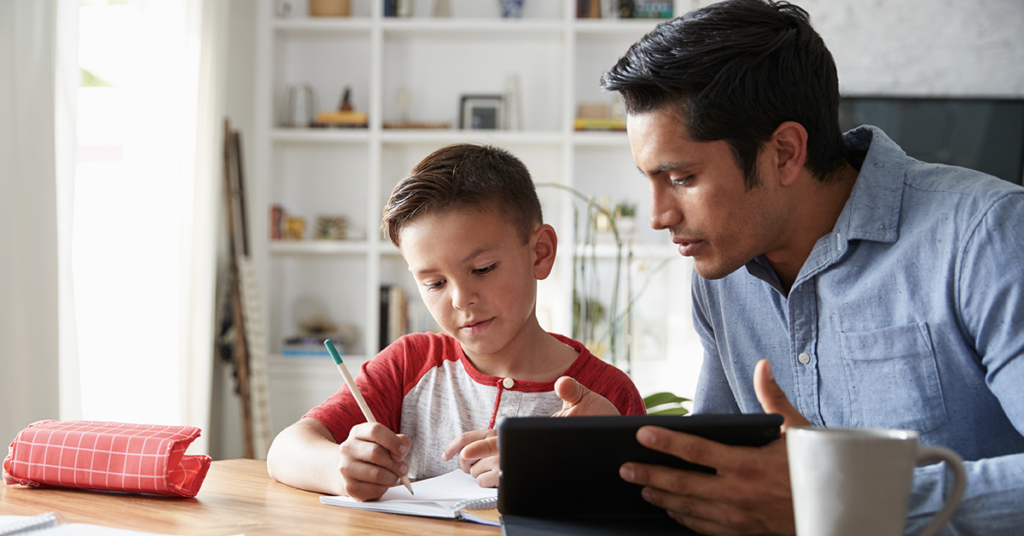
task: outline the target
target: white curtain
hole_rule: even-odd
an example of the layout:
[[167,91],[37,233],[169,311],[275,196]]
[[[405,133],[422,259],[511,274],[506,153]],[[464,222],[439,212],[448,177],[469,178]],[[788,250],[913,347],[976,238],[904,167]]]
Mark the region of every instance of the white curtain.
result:
[[36,420],[58,417],[58,311],[57,212],[55,154],[55,102],[54,98],[56,5],[54,1],[16,0],[0,2],[0,85],[0,443],[7,445],[19,429]]
[[[130,80],[113,90],[123,121],[110,120],[120,131],[117,150],[82,146],[91,142],[86,134],[76,139],[75,121],[89,115],[88,99],[77,101],[79,73],[78,29],[80,0],[17,0],[0,2],[0,136],[0,378],[0,442],[9,442],[17,431],[36,420],[59,418],[195,425],[205,430],[189,452],[208,452],[213,357],[215,253],[221,184],[221,139],[228,3],[211,0],[134,0],[124,7],[131,23],[116,51],[129,64]],[[81,155],[106,155],[101,167]]]

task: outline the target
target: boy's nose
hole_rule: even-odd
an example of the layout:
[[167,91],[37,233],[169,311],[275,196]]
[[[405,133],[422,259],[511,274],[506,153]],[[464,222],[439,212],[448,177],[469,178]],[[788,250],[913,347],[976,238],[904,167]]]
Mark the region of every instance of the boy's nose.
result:
[[452,304],[455,309],[462,310],[476,302],[476,292],[466,285],[453,284],[451,297],[452,299]]

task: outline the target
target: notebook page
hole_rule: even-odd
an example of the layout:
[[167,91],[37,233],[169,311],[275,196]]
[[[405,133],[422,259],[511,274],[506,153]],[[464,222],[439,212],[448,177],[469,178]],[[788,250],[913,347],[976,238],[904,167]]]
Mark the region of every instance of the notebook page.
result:
[[326,504],[368,510],[433,517],[455,517],[455,513],[452,509],[458,502],[469,499],[497,498],[497,488],[481,488],[473,477],[457,469],[447,474],[413,483],[414,495],[400,485],[390,488],[379,501],[361,502],[346,496],[321,496],[321,503]]

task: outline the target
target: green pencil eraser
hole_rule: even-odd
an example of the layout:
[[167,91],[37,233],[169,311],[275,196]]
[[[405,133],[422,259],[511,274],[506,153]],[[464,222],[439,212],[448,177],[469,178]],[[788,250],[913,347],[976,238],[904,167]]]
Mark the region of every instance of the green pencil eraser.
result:
[[326,339],[325,344],[331,356],[336,364],[338,365],[342,364],[342,360],[340,355],[333,343],[330,339]]

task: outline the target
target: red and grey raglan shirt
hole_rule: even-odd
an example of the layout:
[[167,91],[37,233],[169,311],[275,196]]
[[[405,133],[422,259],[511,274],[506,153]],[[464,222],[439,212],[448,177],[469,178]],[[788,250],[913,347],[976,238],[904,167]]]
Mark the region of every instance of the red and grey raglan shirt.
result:
[[[406,461],[410,468],[409,476],[416,479],[437,476],[458,468],[457,456],[446,463],[441,458],[446,445],[463,432],[493,428],[499,418],[521,416],[550,416],[562,409],[562,402],[554,392],[554,382],[532,382],[486,375],[478,371],[466,357],[459,342],[447,334],[417,333],[400,338],[363,366],[355,381],[378,422],[413,439]],[[645,414],[645,408],[639,392],[625,373],[595,357],[581,343],[552,333],[557,339],[578,352],[579,356],[564,374],[611,401],[622,415]],[[338,443],[347,439],[350,429],[366,420],[346,385],[305,415],[321,422],[329,429]]]

